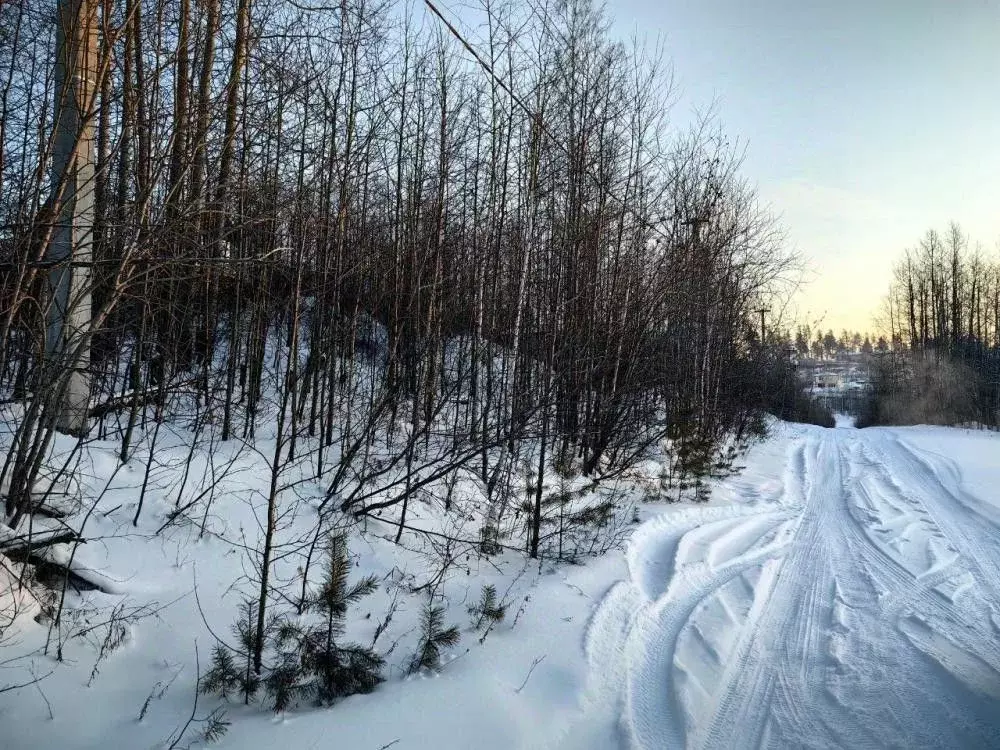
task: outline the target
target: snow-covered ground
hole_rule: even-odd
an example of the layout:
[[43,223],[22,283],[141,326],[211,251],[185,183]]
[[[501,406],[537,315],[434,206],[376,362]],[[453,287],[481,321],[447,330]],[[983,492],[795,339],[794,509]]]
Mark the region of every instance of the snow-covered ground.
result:
[[786,428],[788,451],[780,490],[765,502],[671,512],[644,526],[631,542],[628,577],[610,591],[595,615],[588,639],[592,687],[613,721],[621,716],[622,739],[632,748],[692,747],[697,748],[977,748],[1000,747],[1000,517],[995,488],[1000,475],[1000,442],[994,434],[936,428],[855,431]]
[[[154,500],[132,527],[141,461],[114,472],[114,454],[92,449],[82,473],[89,488],[114,479],[87,527],[77,564],[104,570],[117,594],[86,593],[77,604],[79,636],[66,639],[65,662],[38,655],[0,669],[0,686],[48,674],[36,687],[0,694],[0,748],[167,748],[193,711],[199,719],[221,705],[231,723],[218,748],[399,748],[751,748],[1000,747],[1000,461],[1000,437],[991,433],[941,428],[859,430],[777,425],[773,438],[749,451],[743,472],[718,484],[708,505],[646,504],[627,548],[577,565],[525,565],[518,553],[460,561],[440,585],[449,620],[464,630],[439,675],[403,676],[413,645],[418,599],[410,595],[435,574],[413,535],[394,546],[391,528],[374,521],[350,538],[357,575],[376,574],[383,585],[356,608],[348,627],[349,638],[367,644],[398,591],[402,606],[377,644],[388,660],[387,681],[376,690],[323,709],[304,707],[279,715],[202,695],[195,710],[196,659],[205,670],[215,633],[227,637],[241,594],[231,587],[248,558],[240,543],[257,523],[261,483],[234,448],[215,456],[235,483],[211,505],[210,533],[199,537],[197,525],[181,524],[156,533],[175,501],[168,494]],[[494,584],[509,606],[506,618],[481,642],[464,612],[486,582]],[[123,643],[99,660],[104,612],[115,604],[157,612],[129,624]],[[47,628],[28,624],[16,645],[26,654],[45,639]],[[156,454],[163,471],[186,456],[167,447]],[[200,746],[194,727],[175,747]],[[311,507],[304,486],[302,515]]]

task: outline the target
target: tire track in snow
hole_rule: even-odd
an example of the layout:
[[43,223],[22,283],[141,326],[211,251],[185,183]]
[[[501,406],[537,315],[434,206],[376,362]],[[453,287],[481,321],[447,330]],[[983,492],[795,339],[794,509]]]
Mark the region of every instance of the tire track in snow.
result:
[[781,570],[767,603],[765,613],[745,635],[740,657],[730,665],[728,681],[722,691],[707,734],[691,738],[690,746],[717,748],[745,748],[748,736],[761,738],[757,744],[770,744],[791,733],[816,735],[826,733],[823,719],[835,711],[822,690],[827,664],[825,637],[832,621],[834,591],[833,538],[829,526],[836,504],[832,501],[842,484],[839,448],[832,440],[811,438],[806,444],[800,479],[805,497],[801,520],[788,554],[780,562]]
[[[974,520],[953,517],[968,510],[932,467],[866,433],[807,431],[790,452],[778,512],[746,508],[694,508],[668,514],[638,530],[628,550],[630,579],[615,587],[595,614],[587,639],[595,695],[602,695],[620,710],[627,744],[635,748],[873,747],[1000,747],[1000,721],[993,704],[1000,695],[1000,649],[995,643],[1000,621],[992,604],[981,596],[1000,590],[983,572],[983,560],[1000,560],[1000,545],[985,541]],[[987,581],[973,613],[955,605],[970,602],[966,580],[971,566],[976,583]],[[949,496],[955,508],[949,516],[940,506]],[[910,492],[906,477],[917,483],[918,491]]]
[[[720,547],[735,548],[730,542],[739,537],[741,529],[759,541],[768,537],[758,533],[760,518],[751,518],[741,525],[728,525],[713,539],[712,530],[719,530],[718,520],[705,531],[692,524],[665,547],[681,564],[688,558],[692,547],[708,547],[703,564],[680,569],[656,603],[640,615],[625,655],[629,667],[626,685],[625,727],[633,748],[683,747],[689,730],[677,693],[681,687],[678,683],[677,645],[683,631],[699,608],[724,587],[755,568],[760,568],[760,575],[754,587],[743,627],[752,631],[752,624],[760,615],[770,589],[780,572],[781,552],[791,543],[793,528],[779,526],[788,515],[771,513],[776,534],[759,549],[747,551],[716,572],[709,561],[718,562]],[[805,475],[804,446],[798,445],[789,457],[791,470],[785,477],[784,507],[800,505],[804,495]],[[632,549],[644,550],[653,539],[652,535],[642,535]],[[757,694],[770,692],[772,683],[764,681],[754,689]],[[713,509],[692,509],[694,516],[709,515]],[[683,543],[689,534],[698,537],[698,541]],[[762,680],[769,676],[758,670],[756,677]]]
[[[962,544],[953,545],[957,557],[939,569],[913,569],[872,541],[873,536],[853,511],[847,540],[865,561],[865,576],[870,579],[878,596],[878,617],[868,617],[865,636],[882,646],[868,655],[871,660],[893,663],[892,674],[913,674],[913,680],[884,679],[888,699],[877,705],[884,709],[867,716],[867,723],[881,738],[874,746],[913,747],[973,747],[1000,746],[1000,732],[995,709],[984,712],[980,704],[983,682],[967,681],[961,690],[949,689],[938,670],[942,657],[947,660],[957,650],[970,654],[967,663],[988,663],[987,671],[995,671],[1000,664],[1000,649],[993,634],[989,632],[989,618],[983,615],[976,603],[964,595],[958,607],[955,600],[941,590],[943,581],[964,581],[968,576]],[[920,516],[935,533],[927,538],[930,545],[935,539],[952,540],[933,512],[925,492],[915,492],[898,479],[906,462],[886,450],[882,440],[869,438],[866,432],[857,443],[861,456],[852,459],[867,466],[847,489],[848,505],[854,507],[853,498],[863,504],[865,492],[880,494],[879,500]],[[915,629],[905,625],[915,617],[936,633],[945,632],[952,634],[935,654],[927,649],[931,639],[914,639]],[[948,679],[957,677],[952,669]],[[863,705],[858,715],[866,715]]]
[[677,654],[676,645],[681,632],[698,606],[719,588],[748,570],[768,561],[776,550],[767,548],[700,580],[692,580],[689,591],[683,596],[662,599],[644,615],[635,629],[627,653],[630,667],[626,685],[626,726],[633,746],[646,750],[684,746],[686,731],[683,710],[678,699],[674,676]]
[[[971,510],[972,506],[961,486],[960,474],[952,469],[953,482],[949,485],[942,480],[942,471],[931,464],[931,459],[905,443],[896,436],[886,442],[893,460],[886,463],[889,473],[898,484],[908,484],[922,494],[925,499],[922,504],[931,518],[949,540],[963,552],[964,561],[981,585],[985,587],[996,597],[1000,597],[1000,543],[996,527],[987,519]],[[898,471],[904,466],[908,472]],[[984,524],[989,524],[990,528],[984,528]]]
[[[872,542],[872,535],[867,532],[854,513],[848,513],[849,523],[844,524],[847,534],[847,542],[865,562],[866,574],[881,592],[881,606],[887,616],[901,616],[909,609],[915,609],[945,619],[954,619],[957,613],[964,627],[985,633],[977,623],[970,623],[965,610],[955,608],[955,602],[938,589],[941,584],[950,579],[961,577],[968,572],[963,563],[965,556],[960,553],[951,563],[936,570],[915,571],[907,567],[878,544]],[[868,460],[868,478],[882,480],[882,493],[892,495],[898,503],[905,502],[924,511],[936,529],[940,528],[919,498],[914,493],[906,491],[895,479],[886,462]],[[854,507],[851,497],[870,492],[856,479],[846,490],[848,505]],[[986,651],[1000,655],[1000,650],[991,643],[984,643]],[[859,444],[864,454],[870,457],[869,440]],[[947,539],[947,535],[942,531],[941,537]]]
[[[874,465],[889,492],[920,509],[956,552],[954,560],[937,570],[920,572],[883,565],[874,566],[881,581],[892,581],[894,590],[885,603],[885,609],[900,620],[915,611],[951,629],[953,636],[963,647],[977,652],[1000,672],[1000,645],[996,638],[995,616],[998,593],[997,576],[986,573],[980,560],[992,558],[980,540],[984,534],[993,547],[992,559],[1000,561],[1000,547],[995,544],[990,531],[977,524],[973,533],[954,527],[954,521],[963,519],[953,511],[964,507],[954,499],[958,488],[949,488],[935,479],[937,475],[894,438],[875,443],[884,452],[885,460]],[[908,467],[908,472],[901,471],[899,467]]]
[[[747,557],[743,564],[728,561],[725,570],[715,571],[707,560],[691,565],[684,565],[685,550],[678,560],[678,548],[683,537],[692,530],[715,524],[723,528],[742,518],[754,523],[768,518],[775,527],[790,516],[786,508],[776,507],[713,506],[681,508],[648,521],[634,533],[625,554],[630,578],[613,586],[598,606],[587,628],[585,645],[589,666],[588,682],[582,702],[587,715],[609,711],[623,711],[630,698],[628,687],[637,668],[647,661],[648,640],[655,640],[669,624],[657,623],[657,608],[664,602],[676,600],[665,595],[667,588],[683,578],[697,587],[699,579],[707,582],[702,585],[709,591],[713,582],[730,580],[755,562]],[[689,597],[692,606],[697,606],[697,595]],[[661,699],[673,702],[673,691]],[[628,736],[629,730],[626,722],[623,728]]]

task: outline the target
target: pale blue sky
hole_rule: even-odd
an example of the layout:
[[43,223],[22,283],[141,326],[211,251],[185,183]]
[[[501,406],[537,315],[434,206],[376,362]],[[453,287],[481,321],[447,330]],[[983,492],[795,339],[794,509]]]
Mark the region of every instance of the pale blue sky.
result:
[[694,109],[713,105],[725,131],[746,146],[745,174],[757,182],[762,196],[781,214],[791,243],[811,262],[813,280],[797,301],[800,314],[827,327],[868,328],[884,294],[892,261],[929,229],[956,220],[991,252],[996,252],[1000,223],[1000,0],[844,0],[837,2],[775,0],[607,0],[607,11],[619,36],[641,35],[653,43],[659,36],[674,69],[680,96],[674,116],[681,126]]

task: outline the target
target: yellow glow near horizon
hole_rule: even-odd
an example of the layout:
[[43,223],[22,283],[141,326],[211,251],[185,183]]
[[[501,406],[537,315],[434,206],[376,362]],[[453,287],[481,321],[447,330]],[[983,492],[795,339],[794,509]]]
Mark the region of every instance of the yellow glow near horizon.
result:
[[[964,205],[966,218],[946,213],[948,208],[961,209],[955,197],[927,195],[910,205],[897,205],[885,199],[869,197],[858,191],[818,186],[800,180],[760,185],[761,195],[779,215],[790,246],[800,254],[807,267],[803,284],[793,300],[796,321],[839,333],[843,329],[875,333],[884,331],[884,302],[891,279],[893,265],[903,257],[906,250],[915,246],[928,229],[946,230],[949,220],[954,219],[962,226],[972,246],[979,244],[986,255],[995,255],[1000,229],[1000,213],[989,204],[989,196],[1000,195],[1000,178],[993,190],[983,191],[978,199]],[[933,211],[926,203],[940,202],[942,210]],[[965,192],[960,190],[953,194],[961,199]]]

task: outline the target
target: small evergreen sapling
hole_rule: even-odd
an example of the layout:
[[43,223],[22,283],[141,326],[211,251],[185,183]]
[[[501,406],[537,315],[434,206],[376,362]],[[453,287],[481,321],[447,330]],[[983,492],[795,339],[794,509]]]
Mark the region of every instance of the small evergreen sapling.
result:
[[324,579],[318,591],[306,600],[304,612],[319,615],[312,623],[304,625],[286,620],[276,631],[272,642],[277,655],[275,664],[265,678],[264,685],[276,711],[281,712],[301,700],[311,698],[317,705],[328,705],[347,695],[371,692],[382,680],[383,658],[372,650],[353,643],[344,645],[337,642],[344,632],[345,620],[349,605],[374,592],[378,586],[375,577],[367,577],[351,586],[348,582],[350,563],[345,537],[338,535],[330,540]]
[[441,667],[441,650],[456,645],[460,639],[460,633],[457,626],[444,627],[444,607],[435,605],[433,595],[429,598],[421,618],[421,639],[419,647],[411,662],[409,670],[411,674],[423,670],[438,671]]
[[[203,693],[214,693],[226,699],[231,695],[240,695],[247,705],[255,696],[260,686],[260,677],[253,669],[253,647],[256,637],[256,626],[254,614],[257,605],[251,600],[245,600],[242,615],[233,626],[232,631],[237,640],[240,650],[232,649],[221,642],[213,648],[212,666],[202,679],[200,688]],[[266,627],[273,628],[273,622]]]
[[353,643],[341,644],[337,640],[343,635],[348,606],[377,590],[377,579],[369,576],[351,586],[348,582],[350,563],[345,537],[339,535],[331,538],[324,579],[318,591],[306,600],[305,614],[317,615],[305,624],[286,618],[275,618],[269,622],[265,634],[269,658],[259,675],[252,668],[252,648],[255,638],[253,601],[246,602],[246,615],[240,618],[233,629],[242,651],[218,643],[214,650],[212,667],[201,681],[201,692],[216,693],[224,698],[240,694],[248,704],[262,686],[278,712],[284,711],[301,700],[312,698],[318,705],[328,705],[347,695],[371,692],[382,680],[383,658],[373,650]]
[[483,586],[479,602],[467,608],[468,613],[474,618],[473,629],[478,631],[485,626],[488,630],[497,624],[503,621],[506,613],[506,606],[500,603],[498,599],[496,587],[490,583]]
[[[279,650],[277,655],[276,662],[268,671],[264,679],[264,689],[272,701],[274,711],[279,713],[285,711],[301,698],[310,692],[309,685],[304,681],[306,677],[303,670],[296,637],[292,632],[299,630],[291,623],[284,623],[279,629],[279,634],[274,641]],[[282,649],[290,640],[293,644],[290,649]]]
[[212,657],[212,666],[202,679],[200,688],[203,693],[210,694],[216,694],[224,699],[228,700],[231,694],[236,694],[240,692],[240,683],[239,679],[240,671],[231,650],[220,642],[214,646]]
[[308,684],[319,704],[330,704],[340,698],[357,693],[369,693],[382,681],[381,672],[385,660],[371,649],[354,643],[342,645],[336,642],[343,635],[345,618],[349,606],[374,592],[379,584],[374,576],[366,577],[352,585],[347,584],[350,567],[346,541],[342,534],[331,539],[325,578],[318,592],[308,603],[307,609],[322,616],[317,625],[300,630],[299,648],[302,671],[309,677]]

